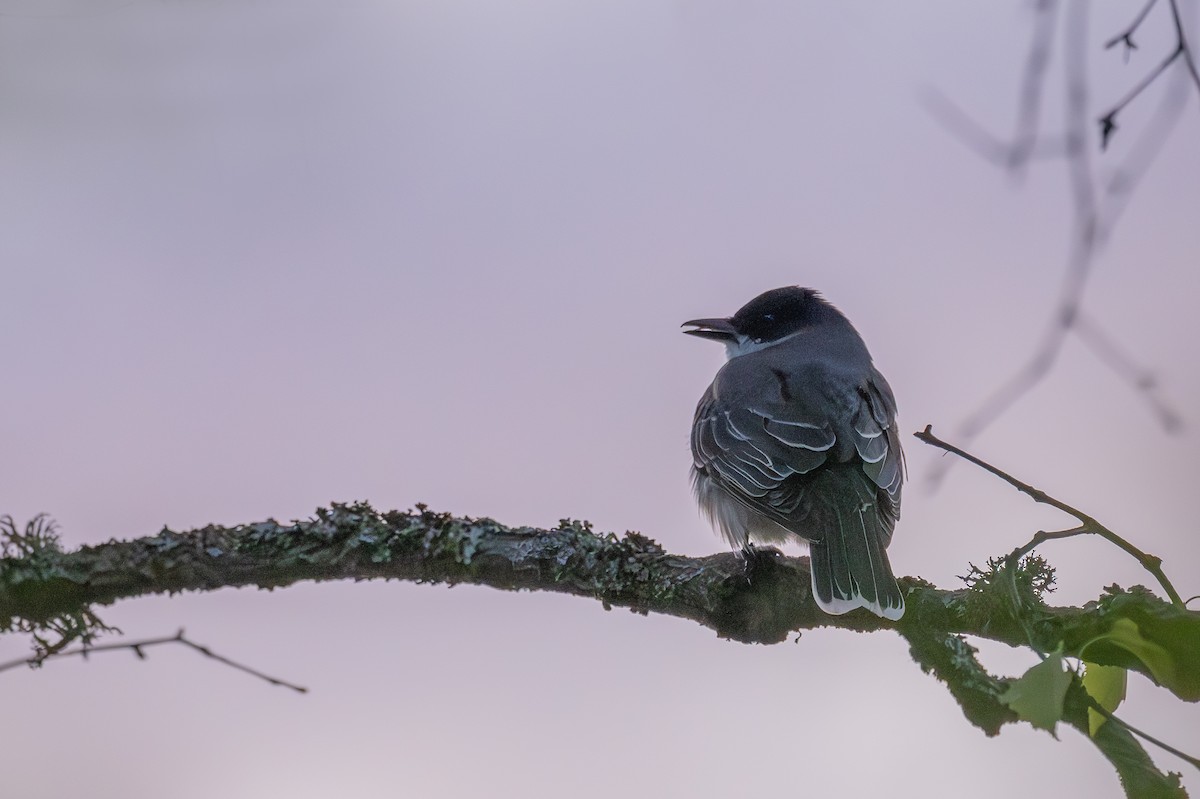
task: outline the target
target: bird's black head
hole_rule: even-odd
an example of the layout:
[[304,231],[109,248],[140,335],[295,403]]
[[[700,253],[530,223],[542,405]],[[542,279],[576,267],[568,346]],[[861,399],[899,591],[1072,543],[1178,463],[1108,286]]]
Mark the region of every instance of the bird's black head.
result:
[[777,341],[839,313],[813,289],[791,286],[767,291],[746,304],[733,317],[700,319],[683,323],[698,329],[684,331],[689,334],[724,342],[730,349],[731,356],[750,347],[754,348]]
[[814,324],[822,318],[831,307],[814,289],[791,286],[766,291],[745,305],[729,320],[733,328],[742,336],[757,342],[767,342],[776,341]]

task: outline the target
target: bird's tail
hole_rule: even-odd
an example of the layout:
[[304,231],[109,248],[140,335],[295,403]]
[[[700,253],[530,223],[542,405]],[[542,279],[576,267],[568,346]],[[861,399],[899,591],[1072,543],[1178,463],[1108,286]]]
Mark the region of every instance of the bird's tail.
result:
[[904,600],[885,552],[894,521],[889,512],[879,507],[876,485],[863,478],[827,487],[819,513],[823,535],[810,541],[812,584],[817,603],[827,614],[840,615],[861,606],[884,618],[898,621],[904,614]]

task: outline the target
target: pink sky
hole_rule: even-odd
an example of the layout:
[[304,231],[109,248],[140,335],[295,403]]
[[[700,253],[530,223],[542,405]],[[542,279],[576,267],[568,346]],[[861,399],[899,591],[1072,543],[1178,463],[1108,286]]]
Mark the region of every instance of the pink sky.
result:
[[[694,404],[722,360],[720,348],[678,334],[684,319],[728,314],[764,289],[795,283],[819,288],[853,320],[896,392],[906,433],[931,423],[943,436],[1033,350],[1054,303],[1068,243],[1069,198],[1060,165],[1039,165],[1018,185],[959,145],[921,109],[920,91],[935,86],[999,132],[1009,129],[1030,19],[1029,4],[736,2],[634,0],[137,2],[87,16],[31,17],[31,5],[7,1],[0,23],[0,367],[0,513],[54,515],[69,546],[217,523],[304,518],[328,502],[366,499],[383,509],[416,504],[531,526],[584,517],[603,530],[637,529],[686,555],[720,550],[689,496],[687,435]],[[303,698],[179,650],[60,663],[0,676],[8,720],[0,737],[5,795],[24,797],[395,797],[824,794],[916,796],[1121,795],[1111,768],[1080,735],[1009,726],[994,740],[969,726],[945,689],[916,669],[899,637],[820,631],[783,646],[740,646],[686,621],[636,616],[578,598],[401,584],[332,584],[127,601],[100,613],[133,637],[169,634],[179,627],[224,654],[311,687]],[[1194,485],[1200,378],[1196,354],[1200,106],[1193,95],[1179,129],[1139,190],[1089,284],[1088,307],[1128,349],[1156,369],[1189,428],[1168,437],[1136,396],[1074,340],[1049,379],[971,446],[982,456],[1087,511],[1160,557],[1185,595],[1200,593]],[[890,556],[897,571],[953,588],[968,568],[1067,521],[978,471],[959,465],[936,494],[924,480],[938,454],[906,437],[911,481]],[[1060,574],[1057,603],[1078,605],[1110,583],[1148,583],[1134,562],[1101,542],[1071,540],[1044,547]],[[1154,18],[1129,66],[1099,45],[1141,7],[1126,2],[1095,10],[1094,109],[1118,99],[1169,46],[1165,21]],[[1198,712],[1133,675],[1123,716],[1187,751],[1200,751]],[[1109,176],[1154,107],[1152,96],[1130,108],[1098,172]],[[1010,675],[1033,664],[1032,653],[983,644],[985,664]],[[1152,757],[1200,793],[1198,773],[1155,750]],[[24,654],[26,639],[0,639],[0,658]]]

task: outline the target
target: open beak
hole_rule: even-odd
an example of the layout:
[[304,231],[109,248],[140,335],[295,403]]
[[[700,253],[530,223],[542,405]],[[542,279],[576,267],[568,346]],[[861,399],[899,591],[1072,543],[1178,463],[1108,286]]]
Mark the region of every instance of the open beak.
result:
[[684,333],[703,338],[724,342],[733,341],[737,336],[736,331],[728,318],[711,318],[709,319],[698,319],[685,322],[682,326],[696,328],[689,330],[683,330]]

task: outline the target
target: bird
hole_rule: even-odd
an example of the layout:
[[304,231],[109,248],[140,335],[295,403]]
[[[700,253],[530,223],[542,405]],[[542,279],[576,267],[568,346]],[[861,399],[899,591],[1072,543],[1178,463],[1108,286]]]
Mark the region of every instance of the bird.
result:
[[751,560],[757,555],[753,542],[772,544],[798,539],[809,544],[813,597],[824,612],[838,616],[860,607],[888,620],[900,620],[905,604],[886,552],[899,516],[905,464],[896,421],[897,407],[891,386],[875,366],[866,345],[847,317],[813,288],[790,286],[764,292],[729,317],[696,319],[684,323],[685,333],[725,344],[727,359],[697,404],[691,432],[692,484],[701,512],[734,548]]

